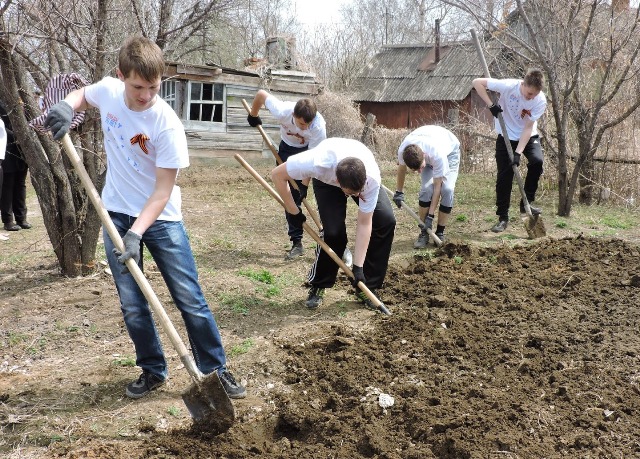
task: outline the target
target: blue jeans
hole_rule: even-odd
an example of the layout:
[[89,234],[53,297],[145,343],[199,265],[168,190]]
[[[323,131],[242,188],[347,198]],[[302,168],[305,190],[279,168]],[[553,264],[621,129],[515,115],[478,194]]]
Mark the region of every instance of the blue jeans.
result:
[[[217,325],[199,284],[196,266],[184,225],[182,221],[164,221],[158,220],[142,235],[142,243],[150,252],[184,321],[195,362],[200,371],[205,375],[226,368],[226,357]],[[113,252],[114,245],[105,229],[103,235],[107,259],[114,278],[120,301],[125,324],[136,351],[136,364],[144,370],[163,378],[168,376],[167,366],[160,341],[147,300],[130,273],[122,274],[123,265],[119,263]],[[133,224],[136,218],[120,213],[110,212],[111,219],[122,237]],[[142,255],[140,265],[142,269]]]

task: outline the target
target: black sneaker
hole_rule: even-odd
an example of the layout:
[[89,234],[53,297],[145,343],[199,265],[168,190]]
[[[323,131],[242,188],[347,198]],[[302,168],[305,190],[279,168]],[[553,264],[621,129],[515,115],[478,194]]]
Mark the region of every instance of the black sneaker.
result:
[[[362,291],[357,291],[356,296],[361,303],[368,309],[376,311],[378,310],[378,308],[368,296]],[[371,289],[370,288],[371,293],[377,298],[377,296],[375,290]]]
[[[529,206],[531,210],[531,212],[533,216],[537,216],[541,214],[542,212],[540,208],[535,207],[529,203]],[[521,199],[520,204],[520,212],[521,214],[525,214],[526,212],[524,204],[524,203]]]
[[144,371],[137,380],[127,385],[126,390],[126,396],[135,399],[141,398],[148,394],[151,391],[161,386],[165,383],[165,380],[158,376],[146,371]]
[[292,247],[289,251],[285,257],[285,260],[292,260],[299,257],[303,255],[303,247],[301,241],[294,241]]
[[499,233],[505,231],[508,225],[508,220],[499,220],[499,222],[491,228],[491,231],[495,233]]
[[419,236],[415,242],[413,246],[414,249],[419,249],[426,248],[428,244],[429,240],[429,236],[426,230],[421,230],[421,232]]
[[308,309],[316,309],[322,302],[325,290],[324,288],[314,287],[310,287],[308,297],[305,303]]
[[219,377],[222,384],[229,398],[234,399],[241,399],[246,397],[246,390],[241,384],[237,383],[230,371],[226,369],[219,373]]
[[19,226],[23,229],[31,229],[32,227],[32,226],[29,222],[25,221],[23,222],[17,222],[18,226]]

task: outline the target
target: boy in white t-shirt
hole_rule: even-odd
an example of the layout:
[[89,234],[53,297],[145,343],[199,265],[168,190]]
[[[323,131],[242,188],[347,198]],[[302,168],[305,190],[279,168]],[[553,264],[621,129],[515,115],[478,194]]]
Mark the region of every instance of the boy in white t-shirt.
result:
[[[281,141],[278,148],[278,156],[285,163],[289,158],[299,153],[315,147],[326,138],[326,126],[324,118],[317,110],[315,102],[308,98],[303,98],[295,102],[282,101],[264,90],[259,90],[254,98],[250,112],[247,118],[249,125],[256,127],[263,124],[258,114],[260,109],[264,105],[276,119],[280,125],[280,133]],[[291,260],[303,255],[302,239],[303,235],[303,228],[294,221],[285,213],[288,225],[288,234],[292,243],[292,247],[284,259]],[[297,182],[300,192],[294,189],[291,190],[295,203],[300,206],[307,193],[307,186],[301,182]]]
[[[375,290],[382,287],[386,273],[393,240],[396,221],[390,201],[385,193],[380,193],[381,183],[380,171],[372,152],[363,144],[355,140],[340,138],[330,138],[323,141],[316,147],[290,158],[271,172],[274,186],[284,201],[287,215],[301,226],[306,219],[299,205],[294,201],[288,180],[298,180],[308,185],[313,178],[314,193],[324,230],[324,240],[336,254],[343,253],[348,241],[345,221],[349,196],[358,206],[355,246],[352,269],[355,279],[351,280],[354,287],[361,281],[375,294]],[[308,281],[311,286],[306,303],[307,308],[314,309],[320,305],[326,288],[332,287],[335,283],[339,266],[318,246],[315,261],[310,271]],[[363,292],[358,292],[359,299],[369,308],[376,308]]]
[[444,242],[444,231],[454,203],[454,190],[458,175],[460,159],[460,142],[454,134],[445,128],[434,125],[427,125],[416,129],[406,136],[398,149],[398,162],[396,191],[393,197],[394,202],[400,209],[404,200],[404,186],[407,168],[420,173],[421,177],[421,186],[419,194],[419,217],[425,224],[413,246],[417,249],[425,248],[430,240],[426,229],[432,229],[436,207],[439,211],[435,235]]
[[99,108],[107,160],[107,174],[102,196],[104,204],[123,239],[125,247],[124,254],[117,250],[107,232],[103,231],[105,250],[119,296],[125,323],[136,350],[136,362],[143,372],[137,380],[127,385],[126,396],[139,399],[164,383],[168,375],[167,364],[146,298],[123,263],[132,257],[142,269],[142,246],[149,250],[185,323],[196,364],[204,375],[217,371],[221,381],[230,398],[244,398],[247,392],[226,368],[226,357],[217,325],[200,287],[195,262],[182,218],[180,189],[176,184],[179,169],[189,166],[187,143],[182,123],[170,106],[158,96],[165,65],[161,49],[151,40],[136,36],[126,40],[120,49],[117,78],[107,77],[96,83],[72,92],[51,108],[44,125],[51,129],[55,140],[62,138],[69,130],[74,112],[85,110],[91,106]]
[[[545,78],[539,69],[530,69],[522,80],[506,79],[480,78],[473,80],[473,86],[495,118],[495,129],[498,134],[496,141],[496,161],[497,167],[496,190],[496,212],[499,222],[490,229],[494,232],[502,232],[507,228],[509,216],[510,199],[514,172],[512,166],[518,165],[523,154],[527,159],[527,174],[524,184],[524,191],[529,203],[534,202],[539,179],[543,171],[543,153],[537,129],[537,120],[544,114],[546,107],[546,98],[542,90]],[[503,117],[507,130],[507,137],[511,143],[514,156],[513,162],[510,161],[505,142],[505,138],[497,118],[499,113],[503,113]],[[487,90],[495,91],[500,94],[498,102],[494,104]],[[539,208],[530,205],[533,216],[541,214]],[[520,201],[520,212],[525,213],[524,202]]]

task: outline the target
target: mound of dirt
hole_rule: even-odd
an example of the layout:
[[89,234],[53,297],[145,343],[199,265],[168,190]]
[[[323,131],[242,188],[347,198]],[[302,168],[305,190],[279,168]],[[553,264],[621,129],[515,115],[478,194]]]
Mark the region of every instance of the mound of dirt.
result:
[[[516,247],[480,248],[462,244],[447,244],[433,256],[416,257],[408,266],[391,268],[382,297],[393,316],[375,315],[367,329],[338,324],[314,327],[311,335],[281,338],[279,344],[285,353],[284,388],[276,395],[274,414],[236,423],[228,433],[214,437],[184,430],[153,433],[135,453],[122,445],[86,445],[72,449],[59,448],[57,457],[230,458],[426,458],[640,457],[640,384],[638,327],[640,300],[639,248],[621,241],[580,238],[544,241]],[[112,449],[101,456],[96,447]]]

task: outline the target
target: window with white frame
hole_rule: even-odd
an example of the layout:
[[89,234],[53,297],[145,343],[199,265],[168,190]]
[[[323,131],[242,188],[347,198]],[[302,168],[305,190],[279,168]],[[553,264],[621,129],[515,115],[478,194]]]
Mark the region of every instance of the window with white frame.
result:
[[160,97],[163,99],[172,107],[175,112],[176,110],[176,80],[166,80],[161,83],[160,93]]
[[188,119],[194,121],[223,122],[224,88],[223,84],[195,82],[191,81],[189,87],[189,102]]

